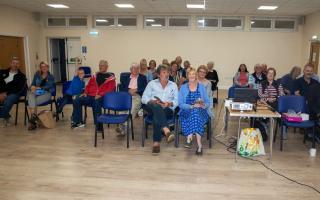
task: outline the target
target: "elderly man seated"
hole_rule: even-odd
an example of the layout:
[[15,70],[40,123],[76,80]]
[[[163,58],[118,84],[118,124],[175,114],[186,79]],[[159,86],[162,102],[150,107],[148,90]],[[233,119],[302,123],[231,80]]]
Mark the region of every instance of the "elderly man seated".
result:
[[[138,112],[141,107],[141,97],[147,85],[147,77],[139,73],[140,66],[136,63],[132,63],[130,69],[130,74],[126,75],[121,78],[120,83],[119,91],[129,92],[131,94],[132,98],[132,106],[131,113],[133,117],[137,116]],[[122,126],[117,128],[116,131],[120,134],[118,135],[123,136],[125,128],[122,124]]]
[[19,59],[15,57],[11,61],[10,66],[9,68],[4,70],[0,70],[0,114],[1,122],[0,126],[5,127],[9,125],[10,114],[9,114],[12,107],[19,100],[20,94],[22,91],[26,83],[26,78],[24,74],[19,70]]
[[110,92],[115,91],[116,85],[114,74],[107,72],[108,68],[108,62],[105,60],[101,60],[99,63],[99,72],[92,76],[89,81],[87,85],[83,94],[73,100],[73,112],[72,116],[73,120],[72,121],[71,128],[83,127],[82,120],[82,105],[92,106],[93,116],[95,125],[98,132],[102,132],[103,127],[102,124],[97,123],[97,116],[101,114],[102,105],[103,101],[103,97],[106,93]]
[[153,117],[153,146],[152,153],[160,153],[160,142],[163,133],[165,135],[168,143],[172,142],[174,139],[174,134],[170,132],[168,125],[168,119],[172,117],[174,113],[174,109],[178,106],[178,89],[177,85],[173,82],[169,80],[169,71],[168,67],[164,65],[160,65],[157,69],[158,75],[159,73],[159,78],[155,80],[149,82],[143,94],[142,99],[142,103],[146,105],[146,109]]

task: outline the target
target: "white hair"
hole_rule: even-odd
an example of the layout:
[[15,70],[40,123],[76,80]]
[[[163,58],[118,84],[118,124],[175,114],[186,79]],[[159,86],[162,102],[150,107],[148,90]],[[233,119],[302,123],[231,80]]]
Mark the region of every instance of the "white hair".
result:
[[210,61],[206,64],[209,65],[213,65],[214,67],[215,63],[212,61]]
[[130,70],[134,68],[139,68],[139,64],[135,62],[133,62],[130,67]]

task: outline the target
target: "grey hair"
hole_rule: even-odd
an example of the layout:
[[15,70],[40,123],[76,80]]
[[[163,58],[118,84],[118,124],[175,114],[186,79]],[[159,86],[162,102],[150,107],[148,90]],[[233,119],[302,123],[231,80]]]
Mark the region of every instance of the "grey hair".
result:
[[108,66],[108,61],[106,60],[100,60],[99,63],[99,65],[103,65]]
[[210,61],[206,64],[208,65],[212,64],[214,67],[215,63],[212,61]]
[[136,67],[139,68],[139,64],[135,62],[133,62],[130,66],[130,70],[131,70]]
[[254,65],[254,69],[258,68],[256,67],[261,67],[261,65],[262,64],[258,63]]

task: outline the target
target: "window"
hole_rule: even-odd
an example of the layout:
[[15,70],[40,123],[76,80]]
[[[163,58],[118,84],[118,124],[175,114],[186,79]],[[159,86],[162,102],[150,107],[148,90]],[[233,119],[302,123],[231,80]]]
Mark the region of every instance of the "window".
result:
[[210,18],[202,17],[198,17],[197,20],[197,27],[200,28],[218,28],[219,26],[219,19],[217,18]]
[[83,17],[73,17],[69,18],[69,26],[72,27],[86,27],[87,25],[87,18]]
[[276,18],[275,23],[275,27],[273,28],[277,29],[281,29],[294,30],[295,28],[295,20],[277,20]]
[[55,17],[50,17],[48,18],[47,19],[47,26],[52,27],[65,27],[66,25],[66,18],[62,18],[61,16],[61,18]]
[[251,28],[254,29],[271,29],[272,25],[272,20],[270,19],[252,19],[250,23]]
[[161,27],[165,27],[166,25],[166,18],[164,17],[159,17],[145,16],[144,19],[144,26],[147,27],[151,27],[156,28],[156,27],[160,28]]
[[97,16],[95,17],[94,18],[94,23],[95,27],[113,27],[115,24],[115,18],[113,17],[101,17]]
[[137,25],[137,18],[135,17],[118,17],[118,19],[117,26],[120,27],[136,27]]
[[176,27],[185,28],[189,27],[189,21],[190,21],[189,17],[169,17],[168,20],[168,26],[171,27]]
[[243,27],[242,18],[222,18],[221,21],[221,28],[230,29],[242,29]]

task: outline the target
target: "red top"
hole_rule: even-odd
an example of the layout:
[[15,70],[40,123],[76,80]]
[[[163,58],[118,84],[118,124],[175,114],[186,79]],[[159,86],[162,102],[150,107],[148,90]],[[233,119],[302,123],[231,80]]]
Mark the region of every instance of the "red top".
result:
[[115,91],[116,89],[116,85],[115,78],[113,75],[111,76],[104,81],[106,82],[102,83],[99,87],[96,80],[96,76],[92,76],[89,81],[85,89],[84,93],[90,96],[95,96],[97,95],[104,96],[106,93]]
[[239,78],[238,81],[241,85],[246,85],[248,82],[247,73],[245,72],[240,72]]

